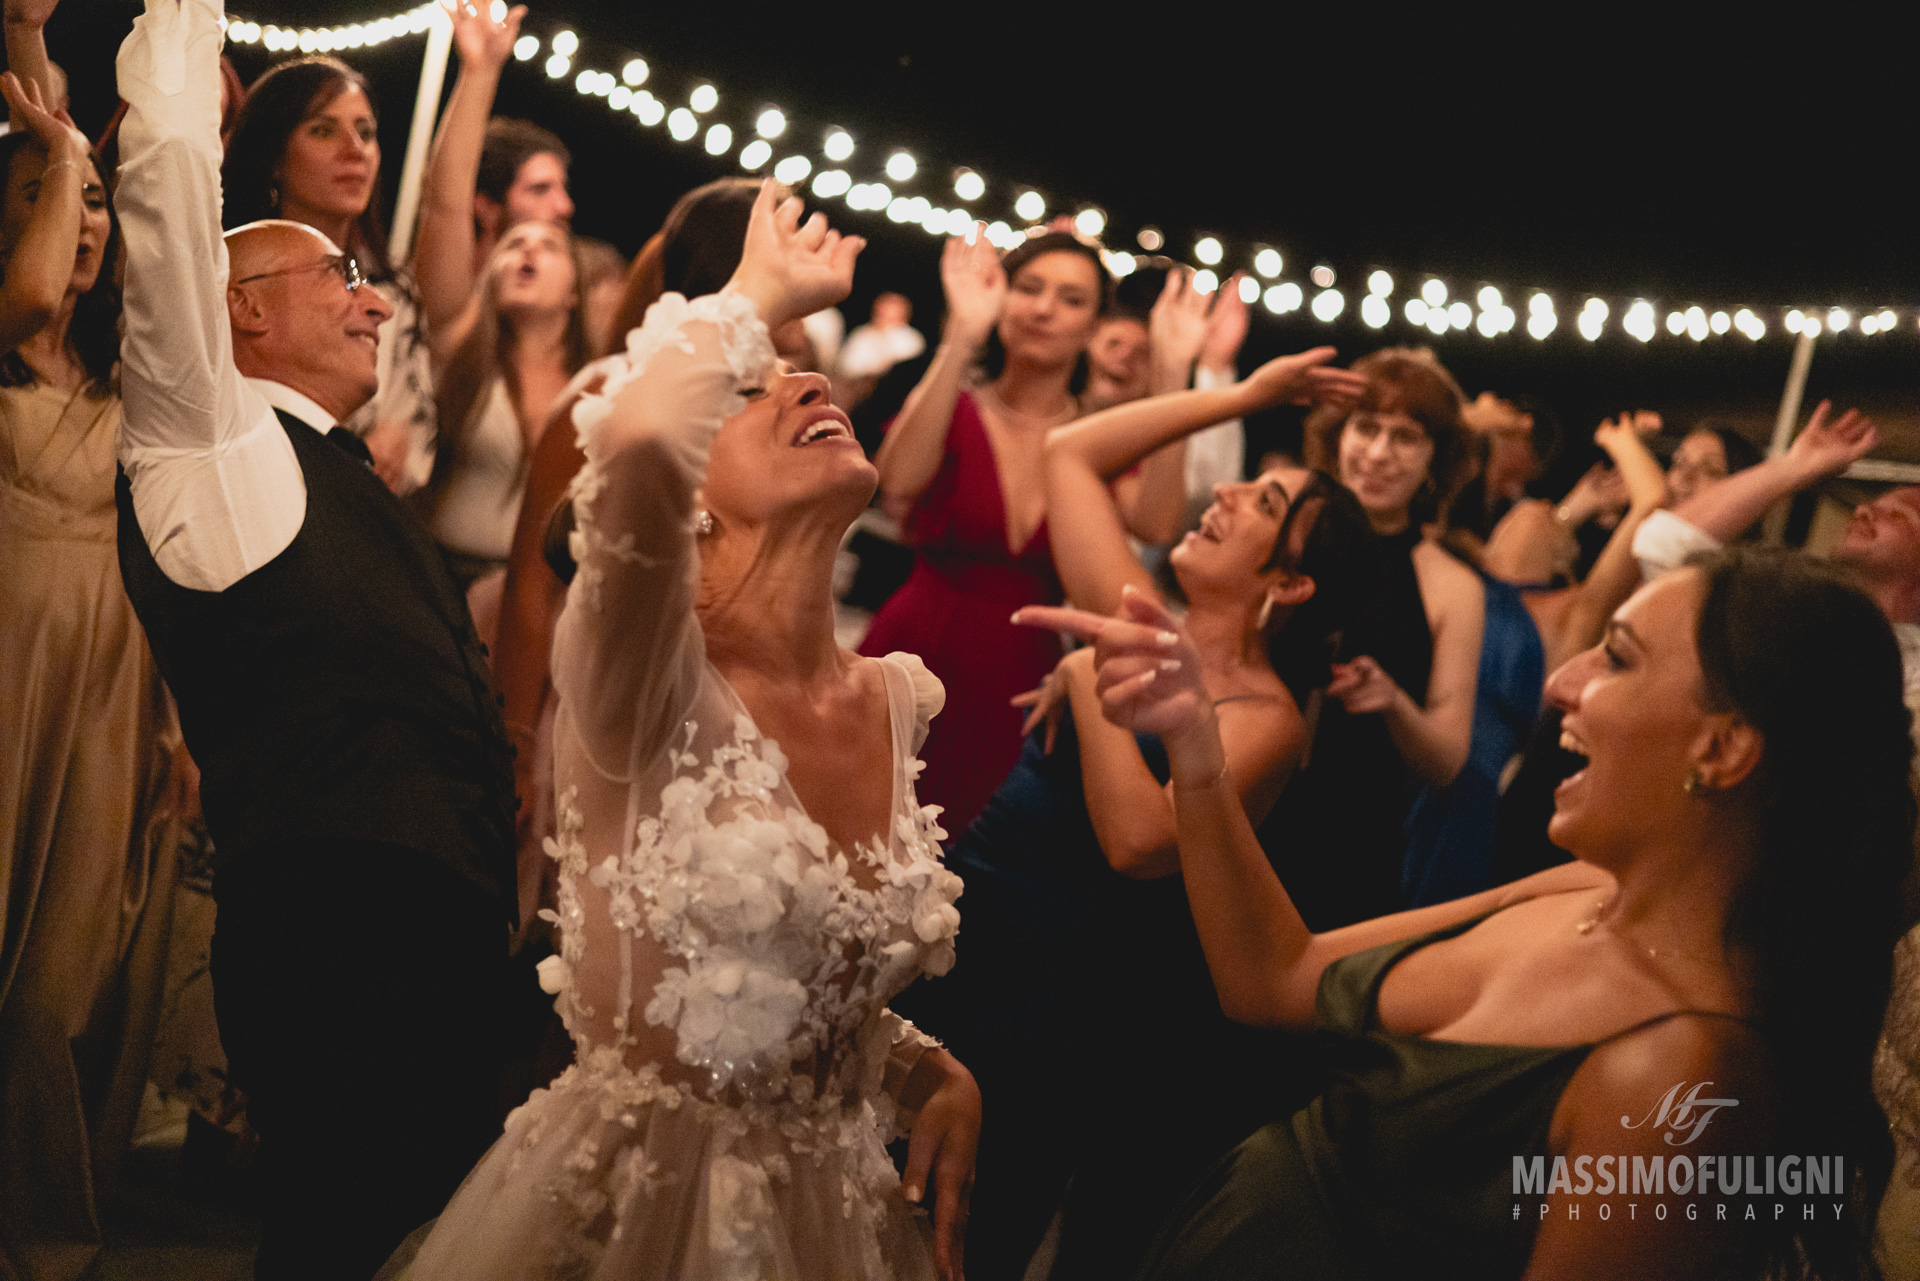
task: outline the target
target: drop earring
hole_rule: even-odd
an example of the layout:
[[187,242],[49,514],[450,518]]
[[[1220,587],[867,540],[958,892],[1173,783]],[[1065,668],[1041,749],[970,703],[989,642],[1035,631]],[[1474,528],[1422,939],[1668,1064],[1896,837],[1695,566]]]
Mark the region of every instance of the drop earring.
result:
[[1256,630],[1264,630],[1269,622],[1274,603],[1273,597],[1269,594],[1265,596],[1257,616],[1256,625]]
[[281,193],[277,182],[270,183],[268,192],[270,207],[275,213],[279,212],[281,204]]
[[710,512],[705,509],[701,509],[696,512],[694,523],[694,528],[697,535],[702,537],[712,535],[714,528],[714,521]]

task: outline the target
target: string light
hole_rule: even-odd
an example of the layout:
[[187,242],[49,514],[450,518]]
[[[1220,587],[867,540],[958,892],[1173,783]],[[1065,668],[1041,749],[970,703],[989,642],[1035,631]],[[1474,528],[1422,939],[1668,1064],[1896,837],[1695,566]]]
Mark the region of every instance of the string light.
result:
[[[630,111],[642,126],[657,127],[664,119],[674,140],[687,142],[702,134],[698,117],[719,107],[720,91],[708,81],[695,84],[686,106],[672,110],[644,88],[651,71],[645,59],[629,57],[616,77],[596,68],[573,69],[581,44],[577,32],[562,28],[549,37],[543,68],[549,80],[571,79],[579,94],[604,98],[611,110]],[[226,40],[276,53],[325,53],[375,47],[396,39],[423,35],[445,17],[442,0],[429,0],[368,22],[321,27],[287,27],[236,18],[224,21]],[[1476,293],[1479,315],[1462,300],[1451,299],[1444,281],[1431,277],[1401,306],[1406,322],[1438,334],[1474,326],[1489,337],[1511,331],[1518,318],[1497,287],[1485,284]],[[919,223],[932,234],[959,234],[974,225],[967,209],[942,209],[917,196],[902,205],[885,183],[859,183],[843,168],[815,173],[812,194],[824,199],[844,197],[851,209],[902,214],[896,221]],[[1768,324],[1754,307],[1711,311],[1696,305],[1667,311],[1666,330],[1695,340],[1736,331],[1756,343],[1768,333]],[[1901,313],[1889,307],[1861,314],[1836,306],[1813,311],[1790,309],[1782,322],[1788,333],[1816,335],[1855,326],[1866,336],[1892,332],[1901,327]],[[791,120],[778,108],[764,107],[750,121],[754,137],[738,154],[743,169],[760,170],[773,156],[768,140],[784,136]],[[1388,271],[1371,270],[1360,320],[1380,329],[1391,321],[1394,278]],[[1285,281],[1262,287],[1249,277],[1240,286],[1248,302],[1260,299],[1274,315],[1298,310],[1306,301],[1302,287]],[[1311,309],[1324,320],[1336,319],[1346,308],[1331,266],[1320,264],[1308,276],[1319,289]],[[1621,327],[1644,344],[1659,328],[1653,302],[1637,298],[1627,309]],[[1588,342],[1599,339],[1611,312],[1603,299],[1590,297],[1576,315],[1575,328]],[[1559,325],[1550,297],[1536,292],[1529,300],[1526,330],[1542,340]],[[820,155],[837,166],[852,158],[856,145],[848,130],[833,126],[825,132]],[[953,169],[953,193],[963,203],[984,199],[989,183],[976,169]],[[1032,188],[1015,188],[1014,216],[1038,225],[1047,212],[1048,201]],[[726,155],[744,124],[716,122],[705,129],[704,148],[715,157]],[[1255,245],[1250,259],[1253,272],[1273,282],[1283,271],[1282,254],[1269,246]],[[1107,217],[1097,206],[1081,205],[1073,223],[1078,234],[1095,239],[1108,231]],[[896,149],[883,167],[893,184],[911,182],[920,164],[910,152]],[[1208,267],[1231,268],[1218,237],[1205,235],[1195,242],[1194,257]],[[776,170],[796,185],[814,173],[814,161],[801,154],[784,158]],[[1028,235],[997,219],[987,227],[988,239],[1004,250]],[[511,56],[521,63],[538,61],[543,42],[531,33],[516,39]],[[1151,254],[1165,247],[1165,233],[1149,224],[1135,233],[1139,248]],[[1102,252],[1117,275],[1136,269],[1133,255]],[[507,0],[488,0],[494,21],[504,21]]]

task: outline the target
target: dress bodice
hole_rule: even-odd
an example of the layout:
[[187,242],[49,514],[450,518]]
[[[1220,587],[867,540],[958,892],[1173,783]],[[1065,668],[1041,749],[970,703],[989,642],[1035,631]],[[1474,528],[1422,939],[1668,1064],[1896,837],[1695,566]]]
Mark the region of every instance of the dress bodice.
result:
[[[559,923],[566,979],[560,1007],[584,1059],[618,1057],[629,1069],[650,1069],[705,1096],[764,1102],[854,1095],[892,1042],[877,1025],[886,1003],[924,969],[939,974],[951,965],[959,879],[940,865],[934,816],[914,803],[915,748],[942,697],[939,685],[911,655],[882,658],[894,745],[891,829],[850,851],[836,848],[793,793],[779,743],[762,735],[725,679],[708,663],[677,733],[629,786],[599,777],[576,757],[560,770]],[[636,808],[645,811],[629,831],[619,820]]]
[[991,443],[976,401],[964,390],[957,397],[941,468],[906,520],[906,529],[922,556],[951,573],[972,580],[984,577],[1007,580],[1010,589],[1033,595],[1035,599],[1057,598],[1060,591],[1053,564],[1047,522],[1043,520],[1017,554],[1009,548],[1006,501]]
[[115,528],[114,484],[116,443],[122,406],[117,396],[96,397],[83,390],[68,392],[37,380],[24,387],[0,388],[0,514],[33,528],[43,537],[62,537],[111,543]]
[[575,485],[577,575],[556,634],[554,669],[560,704],[555,740],[561,955],[548,972],[583,1063],[646,1075],[717,1103],[828,1105],[872,1095],[901,1024],[885,1003],[923,970],[942,973],[952,962],[960,881],[940,865],[934,816],[915,803],[916,753],[944,696],[939,682],[910,654],[879,658],[888,697],[892,776],[889,828],[851,850],[836,848],[793,793],[780,745],[760,733],[738,696],[709,660],[692,600],[699,569],[688,512],[630,513],[617,535],[603,517],[608,477],[594,430],[625,383],[642,377],[691,475],[699,475],[713,431],[742,403],[736,389],[771,363],[764,331],[744,301],[723,294],[691,306],[672,294],[654,308],[578,415],[588,461]]

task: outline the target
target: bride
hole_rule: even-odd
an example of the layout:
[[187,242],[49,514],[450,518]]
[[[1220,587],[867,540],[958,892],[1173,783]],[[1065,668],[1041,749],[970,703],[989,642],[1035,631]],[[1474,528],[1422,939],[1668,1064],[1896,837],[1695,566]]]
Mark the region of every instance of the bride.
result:
[[[574,486],[578,572],[556,635],[553,678],[562,699],[555,739],[561,953],[542,967],[577,1046],[574,1065],[520,1108],[425,1237],[406,1275],[415,1278],[679,1278],[956,1277],[980,1115],[979,1091],[962,1065],[884,1007],[915,976],[951,965],[960,880],[940,866],[934,813],[916,805],[914,755],[945,695],[915,657],[860,658],[835,646],[829,580],[838,539],[875,490],[876,476],[821,377],[776,367],[768,331],[846,297],[861,239],[843,238],[767,185],[753,209],[741,264],[725,291],[692,302],[668,293],[600,371],[574,414],[588,462]],[[881,1145],[911,1132],[904,1185]]]

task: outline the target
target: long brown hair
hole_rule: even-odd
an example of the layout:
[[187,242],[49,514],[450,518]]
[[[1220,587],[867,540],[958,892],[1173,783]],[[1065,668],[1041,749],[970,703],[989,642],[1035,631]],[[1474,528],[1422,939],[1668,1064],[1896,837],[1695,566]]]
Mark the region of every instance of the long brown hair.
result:
[[1426,480],[1411,500],[1409,518],[1416,527],[1437,519],[1467,479],[1471,465],[1461,413],[1466,400],[1456,380],[1429,348],[1394,347],[1377,350],[1353,363],[1351,370],[1368,378],[1368,386],[1352,412],[1324,406],[1310,413],[1305,424],[1305,449],[1307,465],[1339,475],[1339,437],[1352,414],[1366,412],[1400,412],[1418,422],[1434,446]]

